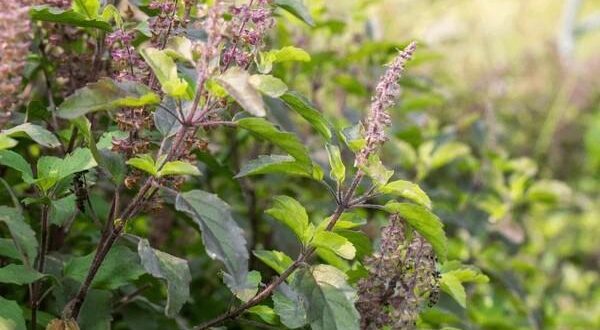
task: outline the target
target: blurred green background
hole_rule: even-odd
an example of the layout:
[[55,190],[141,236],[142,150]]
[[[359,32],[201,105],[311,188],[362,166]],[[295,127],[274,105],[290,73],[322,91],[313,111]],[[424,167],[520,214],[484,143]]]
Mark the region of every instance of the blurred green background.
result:
[[[393,165],[398,176],[418,181],[432,197],[435,211],[444,220],[450,241],[450,257],[479,267],[491,278],[489,283],[468,286],[466,308],[444,297],[436,307],[424,311],[418,326],[425,329],[456,328],[465,329],[600,329],[600,246],[597,240],[600,232],[600,1],[584,0],[425,0],[323,1],[307,1],[318,24],[312,30],[286,15],[272,41],[281,45],[295,44],[308,50],[313,60],[295,69],[276,72],[291,86],[304,92],[342,128],[358,122],[368,108],[369,96],[383,66],[411,39],[419,42],[417,53],[401,82],[403,87],[400,103],[392,110],[394,122],[384,156],[384,163]],[[372,236],[377,236],[377,227],[372,224]]]

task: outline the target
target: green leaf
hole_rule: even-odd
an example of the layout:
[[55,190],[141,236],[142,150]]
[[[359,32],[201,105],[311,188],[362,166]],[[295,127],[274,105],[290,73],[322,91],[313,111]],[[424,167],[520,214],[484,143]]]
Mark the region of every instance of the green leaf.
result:
[[52,156],[44,156],[39,159],[37,164],[38,176],[37,185],[45,192],[59,181],[73,174],[87,170],[97,166],[97,164],[90,150],[86,148],[78,148],[68,155],[63,159]]
[[21,213],[15,209],[4,206],[0,206],[0,221],[6,224],[10,232],[16,247],[20,254],[24,264],[33,265],[37,255],[38,243],[36,239],[35,233],[27,223]]
[[101,15],[102,20],[107,21],[105,22],[110,22],[111,19],[115,19],[114,20],[116,24],[120,29],[123,25],[123,21],[119,11],[115,6],[111,4],[107,4],[104,8]]
[[183,161],[171,161],[166,163],[158,173],[158,177],[161,177],[173,175],[193,175],[198,176],[202,174],[197,167],[187,162]]
[[278,286],[272,297],[274,304],[274,311],[280,318],[280,320],[287,328],[294,329],[302,327],[308,323],[307,311],[302,296],[295,292],[286,284],[283,283]]
[[356,296],[356,292],[352,287],[348,285],[346,275],[334,267],[327,265],[318,265],[305,269],[300,269],[294,279],[291,287],[302,296],[301,300],[307,313],[308,320],[312,330],[358,330],[360,317],[354,306]]
[[192,52],[192,42],[188,38],[180,36],[173,36],[168,39],[165,50],[166,54],[175,59],[182,60],[189,63],[194,63]]
[[262,93],[268,96],[273,98],[277,98],[283,95],[288,89],[287,85],[282,81],[278,78],[268,75],[259,74],[255,74],[250,76],[248,81],[251,85]]
[[191,276],[188,264],[186,260],[171,255],[152,248],[146,239],[140,239],[138,246],[138,254],[144,268],[148,273],[157,278],[164,279],[167,283],[167,303],[165,309],[165,315],[172,317],[176,316],[177,314],[188,299],[190,294],[189,287],[191,280]]
[[294,134],[287,132],[283,132],[277,129],[273,124],[262,118],[245,118],[237,121],[238,126],[249,131],[254,135],[270,142],[285,151],[293,157],[300,163],[309,168],[313,167],[309,156],[308,151],[305,146]]
[[203,242],[209,257],[222,261],[225,265],[228,274],[224,274],[226,282],[231,290],[246,287],[247,282],[248,264],[248,254],[246,246],[246,242],[242,230],[233,219],[230,206],[222,200],[216,195],[199,190],[193,190],[183,193],[179,193],[176,198],[175,207],[178,211],[184,212],[190,216],[199,227],[201,231]]
[[329,249],[321,248],[316,248],[315,252],[316,252],[317,256],[324,261],[324,263],[332,266],[340,270],[345,273],[351,269],[349,262],[343,258],[337,255],[336,253]]
[[[167,110],[160,106],[154,113],[154,122],[155,126],[160,133],[165,137],[170,137],[176,134],[177,131],[181,128],[181,124],[177,118],[177,114],[173,111]],[[167,101],[164,106],[168,107],[171,105],[176,106],[174,102]],[[173,100],[170,97],[169,100]]]
[[[112,295],[110,291],[91,289],[84,300],[78,320],[80,329],[93,330],[106,330],[111,328],[112,314]],[[72,330],[68,328],[64,330]]]
[[15,245],[14,241],[12,239],[0,238],[0,256],[2,256],[17,260],[21,260],[21,256]]
[[134,158],[127,160],[126,164],[145,172],[151,175],[156,177],[158,174],[155,164],[154,159],[150,155],[146,154],[142,154]]
[[352,243],[344,237],[336,233],[328,231],[317,231],[312,240],[310,245],[317,247],[327,249],[335,253],[341,257],[350,260],[354,258],[356,254],[356,250]]
[[0,150],[9,149],[17,145],[18,143],[18,141],[11,138],[5,135],[0,133]]
[[431,157],[431,168],[433,169],[441,167],[447,164],[456,159],[464,156],[470,154],[470,149],[467,145],[457,142],[450,142],[439,147],[434,151]]
[[[353,212],[344,212],[340,217],[334,226],[334,230],[343,229],[350,229],[362,226],[366,224],[367,222],[366,218],[357,214]],[[319,227],[325,228],[331,218],[327,218],[327,219],[319,224]]]
[[442,263],[446,260],[447,250],[447,240],[443,229],[443,225],[439,218],[424,207],[414,204],[393,202],[393,201],[386,204],[384,207],[388,212],[398,214],[413,228],[427,240],[431,244],[433,249]]
[[24,181],[28,183],[34,183],[33,174],[31,168],[29,164],[22,156],[15,152],[8,150],[0,150],[0,164],[14,169],[20,172]]
[[113,110],[124,107],[140,107],[151,104],[156,104],[160,102],[160,98],[148,87],[140,83],[129,81],[122,81],[118,82],[107,78],[102,78],[96,82],[88,84],[87,86],[77,90],[73,94],[66,98],[58,108],[57,116],[66,119],[73,119],[91,112],[106,110]]
[[364,128],[361,123],[359,123],[353,126],[345,128],[342,130],[340,135],[344,142],[348,147],[351,151],[355,153],[359,151],[366,145],[366,141],[364,137]]
[[314,21],[309,11],[303,4],[300,0],[276,0],[272,3],[277,6],[283,9],[304,22],[311,27],[315,25]]
[[331,140],[332,136],[328,121],[323,116],[308,100],[298,93],[294,91],[290,91],[281,96],[281,98],[289,108],[297,113],[310,123],[311,126],[327,141]]
[[306,211],[302,205],[293,198],[286,196],[276,196],[274,199],[274,206],[264,212],[289,227],[295,234],[303,244],[307,244],[311,237],[308,237],[309,231],[309,220]]
[[371,155],[368,159],[366,164],[361,166],[361,170],[370,177],[374,184],[378,187],[385,185],[394,173],[394,170],[389,170],[383,165],[381,161],[377,155]]
[[284,173],[289,175],[293,175],[311,177],[313,173],[307,171],[307,167],[297,161],[292,157],[288,155],[260,155],[257,159],[251,160],[243,164],[238,174],[233,178],[239,178],[247,176],[264,174],[275,173]]
[[168,55],[166,51],[150,47],[141,49],[140,53],[150,67],[162,86],[163,92],[175,98],[182,98],[191,99],[192,95],[188,95],[188,83],[179,77],[177,71],[177,67],[172,58]]
[[291,258],[284,253],[279,251],[256,250],[258,251],[253,251],[253,254],[260,260],[267,265],[280,274],[284,272],[288,268],[292,265],[293,262]]
[[0,329],[13,330],[27,330],[26,325],[22,310],[20,306],[14,301],[5,299],[0,295]]
[[277,316],[272,308],[264,305],[257,305],[248,309],[247,312],[255,315],[259,317],[265,322],[273,325],[277,324],[277,320],[278,320]]
[[339,183],[343,183],[345,179],[345,175],[346,169],[341,158],[340,150],[336,145],[326,144],[326,148],[328,155],[329,162],[331,169],[330,174],[331,178],[335,180]]
[[22,265],[10,264],[0,269],[0,283],[10,283],[20,285],[32,283],[45,276],[30,267]]
[[239,105],[247,112],[255,116],[262,117],[266,115],[265,106],[261,94],[250,82],[250,75],[245,71],[237,67],[233,67],[214,79],[215,81],[225,89],[230,96],[234,98]]
[[372,243],[368,236],[362,232],[343,229],[338,229],[334,226],[334,232],[348,240],[352,244],[356,250],[356,258],[361,259],[367,256],[372,254]]
[[82,27],[91,27],[109,32],[113,29],[110,24],[102,20],[92,19],[87,18],[86,16],[72,9],[64,10],[46,5],[42,5],[40,6],[35,6],[30,9],[30,15],[33,20],[44,21],[77,26]]
[[379,191],[385,194],[391,194],[399,197],[404,198],[423,206],[431,210],[432,204],[430,199],[428,196],[418,185],[408,181],[401,180],[397,180],[380,187]]
[[265,52],[259,52],[259,60],[257,65],[259,72],[263,73],[267,73],[271,72],[273,63],[293,61],[308,62],[311,60],[310,55],[303,49],[292,46],[287,46],[280,49],[276,49]]
[[51,202],[50,223],[59,226],[61,226],[68,220],[77,212],[76,203],[76,197],[73,193],[66,196],[57,200],[52,200]]
[[41,145],[41,146],[53,148],[61,145],[58,139],[51,132],[40,126],[29,123],[25,123],[6,130],[3,130],[2,133],[10,137],[16,137],[27,136],[37,143]]
[[109,177],[115,185],[120,185],[123,181],[126,175],[127,170],[124,157],[122,154],[105,149],[99,150],[99,152],[101,159],[100,166],[107,172]]
[[460,282],[464,282],[485,283],[489,282],[489,278],[485,275],[481,273],[480,269],[474,266],[470,265],[462,265],[457,261],[449,261],[444,264],[441,268],[441,272],[451,274],[457,278]]
[[100,0],[73,0],[71,6],[74,11],[85,16],[89,19],[94,19],[98,17],[98,13],[100,8]]
[[[115,289],[127,284],[141,276],[144,272],[140,265],[137,255],[129,249],[123,246],[117,245],[109,251],[97,274],[92,283],[92,287],[96,288]],[[69,277],[81,283],[84,281],[92,262],[95,252],[93,252],[85,256],[72,258],[64,267],[64,273],[65,277]]]
[[259,286],[262,278],[260,272],[256,271],[249,271],[247,275],[246,285],[244,287],[238,288],[233,289],[232,291],[236,297],[240,299],[243,302],[248,302],[258,291]]
[[440,288],[448,294],[464,308],[466,308],[466,293],[464,288],[458,278],[451,273],[445,273],[441,275],[440,282]]
[[310,54],[305,51],[304,49],[292,46],[286,46],[279,49],[271,50],[266,53],[266,57],[272,58],[273,63],[281,62],[296,61],[305,62],[309,62],[311,59]]
[[551,204],[555,204],[561,201],[565,201],[570,199],[572,192],[569,186],[562,182],[557,180],[541,180],[532,184],[527,191],[527,199],[534,202],[538,202]]

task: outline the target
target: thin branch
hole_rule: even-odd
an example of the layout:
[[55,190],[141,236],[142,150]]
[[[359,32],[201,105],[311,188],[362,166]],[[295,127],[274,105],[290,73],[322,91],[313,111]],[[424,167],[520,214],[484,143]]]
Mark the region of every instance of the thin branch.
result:
[[[193,328],[195,330],[202,330],[217,326],[230,319],[234,319],[240,316],[248,309],[260,303],[271,295],[276,288],[288,278],[291,274],[308,260],[314,253],[316,249],[311,247],[302,252],[298,257],[280,276],[276,278],[247,302],[238,307],[200,325]],[[341,203],[339,203],[331,217],[326,230],[331,231],[343,213],[349,208],[348,205],[362,179],[363,175],[359,170],[356,174]]]
[[[48,228],[49,206],[47,203],[42,206],[41,223],[41,239],[40,250],[37,265],[37,271],[43,274],[45,266],[45,259],[48,247]],[[41,300],[38,293],[41,287],[41,282],[39,280],[31,285],[31,329],[35,330],[37,325],[37,310]]]

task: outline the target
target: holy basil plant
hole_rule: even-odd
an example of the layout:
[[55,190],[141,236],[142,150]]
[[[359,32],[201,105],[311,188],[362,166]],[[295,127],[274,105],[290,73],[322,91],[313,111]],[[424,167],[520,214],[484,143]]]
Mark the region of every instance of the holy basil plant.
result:
[[[101,0],[47,1],[43,5],[10,7],[26,24],[28,55],[16,74],[24,76],[16,86],[30,91],[6,110],[8,118],[0,134],[1,180],[7,196],[0,207],[0,293],[0,329],[199,329],[238,324],[238,328],[309,328],[317,330],[340,330],[414,327],[426,301],[435,302],[441,290],[465,307],[467,298],[462,282],[488,280],[478,269],[449,260],[443,221],[434,213],[435,201],[417,184],[387,168],[379,155],[392,122],[389,111],[399,98],[401,76],[416,50],[415,42],[407,43],[388,59],[389,63],[376,85],[364,119],[344,126],[339,119],[327,114],[302,93],[288,87],[281,71],[312,60],[309,53],[291,44],[269,50],[269,34],[275,24],[317,24],[300,0],[239,2],[172,0],[130,1],[119,7]],[[373,219],[387,219],[380,236]],[[440,165],[434,159],[418,173]]]

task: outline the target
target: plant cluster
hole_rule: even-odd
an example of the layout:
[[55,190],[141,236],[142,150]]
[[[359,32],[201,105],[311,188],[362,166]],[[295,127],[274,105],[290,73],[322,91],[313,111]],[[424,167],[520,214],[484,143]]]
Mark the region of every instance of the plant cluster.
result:
[[[366,42],[337,51],[318,49],[295,31],[309,28],[333,39],[343,33],[344,25],[294,0],[201,1],[187,0],[49,0],[10,2],[0,19],[0,166],[4,191],[0,198],[0,329],[206,329],[223,326],[236,328],[387,329],[436,328],[456,326],[469,296],[488,309],[485,290],[504,296],[473,263],[500,282],[496,258],[507,253],[494,239],[488,248],[472,242],[457,218],[489,219],[508,240],[518,241],[509,216],[535,213],[558,190],[569,191],[557,181],[535,181],[536,169],[529,161],[490,152],[480,159],[468,144],[458,141],[456,131],[472,125],[476,119],[445,131],[434,125],[410,130],[422,117],[397,120],[398,108],[419,107],[418,93],[438,98],[412,69],[423,61],[419,54],[428,50],[414,42],[391,44]],[[489,326],[474,309],[471,324]],[[530,249],[539,251],[544,244],[532,242]]]

